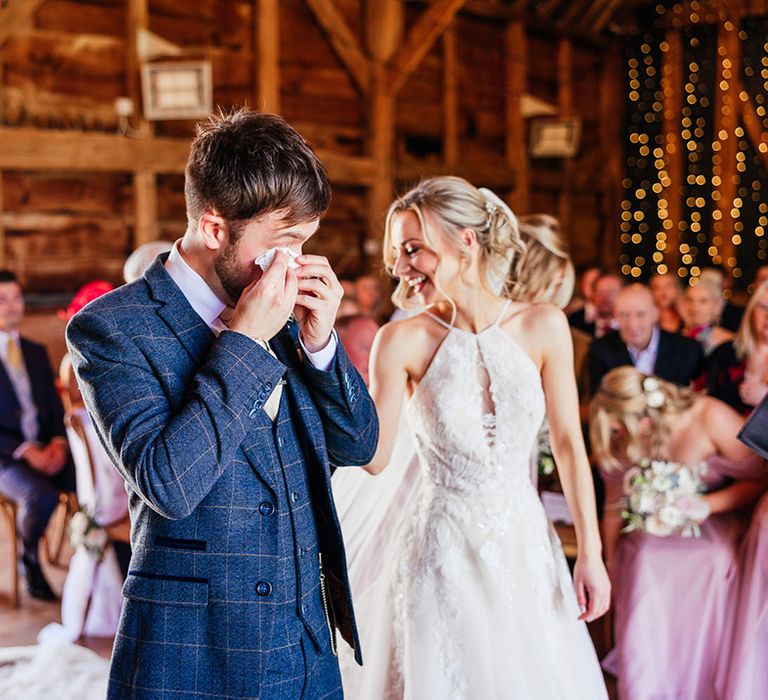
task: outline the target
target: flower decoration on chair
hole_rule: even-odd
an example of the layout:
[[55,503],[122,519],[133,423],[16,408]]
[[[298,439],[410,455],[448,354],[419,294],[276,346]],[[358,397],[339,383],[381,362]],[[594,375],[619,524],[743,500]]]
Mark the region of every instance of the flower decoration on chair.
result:
[[709,516],[709,506],[701,497],[703,490],[702,477],[705,465],[694,468],[682,464],[659,460],[644,460],[640,464],[629,469],[624,477],[625,508],[621,515],[627,520],[623,532],[641,531],[650,535],[665,537],[677,534],[686,537],[700,537],[700,524]]
[[69,528],[70,542],[74,550],[83,549],[100,563],[103,558],[109,539],[106,530],[98,524],[92,515],[85,509],[81,509],[71,517]]

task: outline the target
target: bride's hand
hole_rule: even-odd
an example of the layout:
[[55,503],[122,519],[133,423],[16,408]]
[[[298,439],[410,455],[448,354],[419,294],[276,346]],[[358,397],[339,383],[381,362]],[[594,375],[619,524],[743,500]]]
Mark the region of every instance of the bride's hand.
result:
[[578,619],[590,622],[604,615],[609,610],[611,594],[611,584],[602,559],[598,557],[590,558],[578,556],[574,570],[574,583],[576,590],[578,604],[582,613]]

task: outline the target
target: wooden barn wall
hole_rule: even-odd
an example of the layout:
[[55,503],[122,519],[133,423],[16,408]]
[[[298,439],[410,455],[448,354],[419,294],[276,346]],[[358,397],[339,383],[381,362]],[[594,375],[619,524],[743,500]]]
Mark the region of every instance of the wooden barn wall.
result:
[[[439,36],[398,91],[394,103],[394,164],[389,197],[424,175],[450,171],[497,190],[503,197],[513,195],[520,174],[511,169],[505,76],[508,65],[507,22],[460,11],[449,24],[453,49]],[[129,6],[138,0],[43,0],[27,23],[20,25],[0,48],[0,128],[40,129],[40,147],[45,149],[45,130],[67,131],[75,137],[84,133],[115,134],[118,127],[113,100],[124,95],[137,96],[129,27]],[[123,262],[138,240],[135,172],[44,171],[6,166],[0,174],[0,224],[5,264],[18,272],[29,291],[67,294],[94,277],[120,283]],[[573,42],[567,79],[557,61],[563,39],[530,30],[526,31],[525,91],[556,106],[561,99],[564,79],[572,96],[572,115],[582,118],[582,146],[573,161],[527,159],[527,212],[543,211],[562,216],[577,264],[599,259],[602,242],[617,234],[618,216],[605,176],[604,95],[608,50]],[[369,163],[372,177],[377,177],[377,163],[371,151],[371,93],[365,96],[336,52],[307,0],[279,0],[279,111],[321,151]],[[212,62],[215,104],[225,109],[246,103],[259,108],[258,3],[251,0],[149,0],[146,27],[160,37]],[[380,236],[384,211],[371,211],[370,182],[354,183],[348,177],[334,183],[332,207],[310,249],[327,253],[342,275],[351,276],[379,267],[379,257],[365,253],[365,239]],[[148,176],[156,191],[157,209],[151,236],[171,240],[181,235],[185,223],[182,173],[158,168]],[[359,0],[335,0],[333,5],[363,49],[367,50],[365,5]],[[153,139],[190,139],[194,123],[173,121],[139,124]],[[455,107],[446,107],[446,51],[455,51]],[[403,34],[417,25],[426,3],[405,2]],[[448,122],[455,122],[456,153],[446,159]]]

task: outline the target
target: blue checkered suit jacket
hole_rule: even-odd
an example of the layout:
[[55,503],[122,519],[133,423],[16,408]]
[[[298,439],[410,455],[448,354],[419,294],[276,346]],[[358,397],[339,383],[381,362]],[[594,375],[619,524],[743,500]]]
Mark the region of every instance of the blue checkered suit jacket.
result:
[[[240,697],[258,695],[258,679],[243,678],[243,652],[269,654],[287,646],[267,604],[257,608],[255,629],[241,615],[260,604],[254,586],[274,564],[274,544],[286,519],[265,516],[264,505],[279,486],[264,454],[275,446],[271,422],[261,409],[274,386],[285,377],[296,435],[301,435],[301,452],[320,489],[310,495],[326,563],[336,625],[362,663],[349,590],[344,550],[330,486],[332,465],[363,465],[372,459],[379,435],[374,404],[340,344],[331,370],[323,373],[304,361],[287,327],[272,342],[277,360],[241,333],[225,332],[216,338],[165,271],[159,258],[140,280],[92,302],[72,319],[67,329],[67,339],[80,387],[101,439],[127,484],[132,524],[132,570],[124,590],[126,601],[113,655],[110,697]],[[149,660],[142,640],[153,640],[153,652]]]

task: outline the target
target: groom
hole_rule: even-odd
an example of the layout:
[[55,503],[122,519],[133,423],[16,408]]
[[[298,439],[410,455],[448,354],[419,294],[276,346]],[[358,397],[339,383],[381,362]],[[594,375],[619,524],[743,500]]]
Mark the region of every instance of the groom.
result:
[[142,278],[91,303],[72,319],[66,333],[82,393],[104,444],[127,483],[131,510],[133,558],[123,592],[125,602],[113,654],[108,697],[118,699],[260,698],[270,700],[343,697],[336,653],[335,628],[355,649],[357,660],[361,660],[348,585],[344,550],[329,483],[334,466],[368,464],[377,446],[378,423],[372,401],[332,329],[342,289],[325,257],[278,253],[264,272],[253,261],[275,246],[297,253],[316,230],[331,198],[325,169],[304,139],[279,117],[241,110],[201,125],[193,142],[184,180],[188,227],[169,255],[160,256]]

